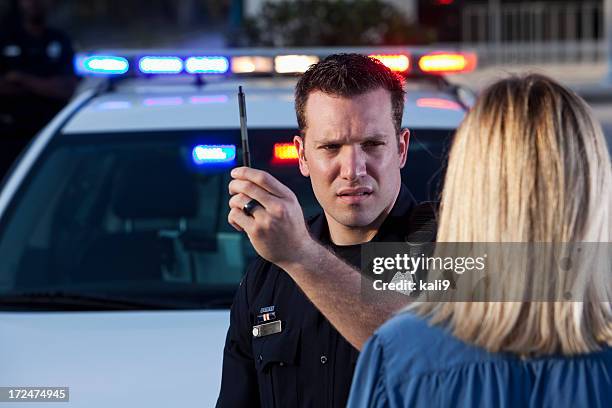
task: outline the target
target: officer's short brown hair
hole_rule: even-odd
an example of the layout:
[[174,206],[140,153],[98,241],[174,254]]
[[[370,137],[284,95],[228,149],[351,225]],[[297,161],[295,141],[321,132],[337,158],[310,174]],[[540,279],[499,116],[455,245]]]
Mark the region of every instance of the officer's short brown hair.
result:
[[307,125],[307,119],[305,113],[306,102],[310,93],[317,91],[332,95],[348,98],[381,88],[390,92],[392,107],[392,118],[397,134],[400,134],[404,103],[405,92],[403,86],[403,78],[392,71],[378,60],[364,55],[352,53],[330,55],[318,63],[311,66],[300,78],[295,89],[295,107],[299,129],[303,136]]

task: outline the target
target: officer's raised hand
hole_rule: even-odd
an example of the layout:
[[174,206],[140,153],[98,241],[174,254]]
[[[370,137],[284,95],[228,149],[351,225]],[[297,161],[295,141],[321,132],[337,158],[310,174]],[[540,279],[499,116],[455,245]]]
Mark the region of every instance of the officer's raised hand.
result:
[[260,256],[277,265],[300,262],[309,243],[315,241],[311,238],[305,223],[303,213],[295,194],[287,187],[267,172],[247,167],[240,167],[232,170],[231,175],[233,179],[229,184],[229,192],[232,196],[229,201],[230,211],[228,217],[229,223],[237,230],[246,232],[253,246]]

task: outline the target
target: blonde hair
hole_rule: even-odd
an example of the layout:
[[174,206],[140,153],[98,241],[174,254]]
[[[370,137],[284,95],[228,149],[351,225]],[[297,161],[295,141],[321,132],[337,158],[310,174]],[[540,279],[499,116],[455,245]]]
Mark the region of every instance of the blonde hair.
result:
[[[441,202],[437,242],[591,242],[610,243],[612,236],[612,166],[601,128],[591,115],[589,108],[581,98],[549,78],[534,74],[500,80],[484,90],[457,131],[450,153]],[[428,317],[432,324],[445,324],[457,338],[494,352],[505,351],[525,355],[561,353],[570,355],[598,350],[603,344],[612,345],[611,271],[606,270],[598,274],[587,267],[574,277],[588,283],[573,286],[582,302],[543,301],[503,302],[415,302],[406,309]],[[555,272],[551,267],[533,270],[545,282]],[[514,285],[523,285],[526,292],[529,278],[516,283],[516,276],[496,276],[495,279],[515,279]]]

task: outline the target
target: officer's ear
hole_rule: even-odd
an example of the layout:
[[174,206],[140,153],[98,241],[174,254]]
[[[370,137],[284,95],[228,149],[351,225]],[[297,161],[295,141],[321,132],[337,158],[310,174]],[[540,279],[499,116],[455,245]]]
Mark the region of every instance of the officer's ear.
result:
[[406,162],[408,149],[409,145],[410,135],[409,129],[405,128],[400,131],[400,133],[398,136],[398,147],[399,155],[400,163],[399,161],[400,168],[403,168]]
[[304,176],[308,178],[310,174],[307,161],[305,155],[305,140],[304,136],[300,135],[295,135],[293,141],[298,154],[300,173]]

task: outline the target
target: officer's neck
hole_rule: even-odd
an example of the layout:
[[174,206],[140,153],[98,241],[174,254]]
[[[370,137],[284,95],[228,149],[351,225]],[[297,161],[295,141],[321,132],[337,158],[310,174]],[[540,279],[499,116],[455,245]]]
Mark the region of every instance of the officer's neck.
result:
[[366,226],[360,227],[348,226],[340,223],[326,213],[325,214],[329,230],[329,236],[332,243],[340,246],[355,245],[371,241],[377,233],[388,213],[386,211],[372,223]]

